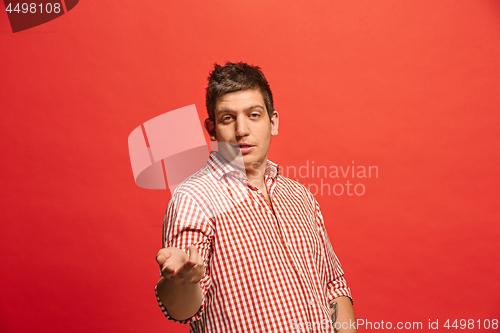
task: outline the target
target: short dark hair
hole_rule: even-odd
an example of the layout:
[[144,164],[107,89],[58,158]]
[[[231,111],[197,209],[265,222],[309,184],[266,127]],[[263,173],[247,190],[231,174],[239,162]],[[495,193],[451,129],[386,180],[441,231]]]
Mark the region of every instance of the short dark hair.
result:
[[241,62],[235,63],[227,62],[224,67],[214,63],[214,69],[210,74],[208,78],[208,85],[206,91],[206,106],[209,117],[215,124],[215,111],[216,101],[218,97],[231,92],[248,89],[260,89],[270,120],[274,110],[272,93],[266,79],[260,68],[260,67]]

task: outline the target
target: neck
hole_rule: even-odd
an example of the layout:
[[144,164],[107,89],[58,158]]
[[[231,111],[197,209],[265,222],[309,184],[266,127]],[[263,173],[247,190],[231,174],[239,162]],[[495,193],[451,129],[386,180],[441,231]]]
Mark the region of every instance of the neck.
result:
[[251,167],[245,168],[247,178],[248,178],[249,183],[253,185],[258,187],[259,185],[264,184],[264,177],[267,163],[267,159],[266,161],[258,165],[253,164]]

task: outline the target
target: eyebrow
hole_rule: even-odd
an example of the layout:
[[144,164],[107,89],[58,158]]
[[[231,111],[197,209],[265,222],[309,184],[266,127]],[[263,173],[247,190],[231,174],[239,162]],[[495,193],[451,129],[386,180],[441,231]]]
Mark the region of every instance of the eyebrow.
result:
[[[256,105],[252,105],[243,110],[245,112],[255,109],[261,109],[262,111],[266,110],[259,104],[254,104]],[[235,112],[234,110],[223,107],[217,111],[217,115],[218,114],[225,112]]]

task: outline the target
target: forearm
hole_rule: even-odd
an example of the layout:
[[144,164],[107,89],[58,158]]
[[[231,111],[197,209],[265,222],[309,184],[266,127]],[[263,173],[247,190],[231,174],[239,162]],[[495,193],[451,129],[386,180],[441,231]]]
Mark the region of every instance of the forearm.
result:
[[201,292],[199,283],[183,284],[173,284],[163,277],[161,277],[157,284],[157,290],[158,296],[172,318],[179,320],[184,320],[193,316],[199,310],[202,301]]
[[355,319],[354,312],[351,301],[349,297],[342,296],[334,299],[330,301],[330,309],[331,321],[335,332],[342,333],[356,333]]

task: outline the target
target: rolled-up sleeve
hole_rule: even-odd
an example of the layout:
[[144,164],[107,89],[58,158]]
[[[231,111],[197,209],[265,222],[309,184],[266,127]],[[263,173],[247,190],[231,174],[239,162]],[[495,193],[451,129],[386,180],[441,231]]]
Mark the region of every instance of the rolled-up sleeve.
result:
[[351,292],[344,277],[344,272],[330,242],[327,231],[325,227],[322,214],[320,208],[319,203],[315,200],[315,214],[318,231],[321,238],[325,256],[326,266],[326,290],[328,301],[329,302],[333,299],[342,296],[347,296],[352,300]]
[[175,191],[170,201],[164,218],[163,229],[163,247],[175,247],[184,251],[189,255],[189,246],[194,245],[197,249],[199,255],[203,258],[205,267],[204,274],[199,283],[201,291],[202,301],[201,305],[196,314],[189,318],[184,320],[180,320],[170,317],[167,310],[160,300],[155,285],[155,290],[156,298],[161,310],[167,319],[184,324],[190,323],[201,318],[205,308],[206,296],[211,284],[211,278],[207,271],[210,258],[211,243],[214,232],[214,227],[211,220],[207,216],[193,197],[188,194],[179,191]]

